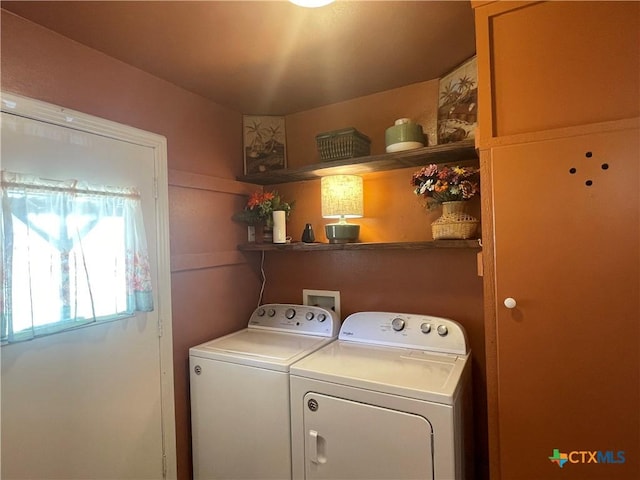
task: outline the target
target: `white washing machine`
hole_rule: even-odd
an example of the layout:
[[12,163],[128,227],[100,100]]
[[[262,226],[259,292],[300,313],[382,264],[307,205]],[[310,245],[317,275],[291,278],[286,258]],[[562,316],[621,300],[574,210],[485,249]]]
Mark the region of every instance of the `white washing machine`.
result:
[[422,479],[455,480],[472,477],[464,461],[471,462],[471,412],[470,355],[464,329],[452,320],[422,315],[375,312],[361,312],[350,315],[343,323],[338,339],[293,365],[290,372],[293,472],[293,479],[366,479]]
[[340,324],[335,312],[320,307],[284,304],[268,304],[260,307],[253,312],[246,329],[213,340],[190,349],[190,373],[193,469],[193,478],[205,480],[224,479],[291,479],[291,461],[289,369],[291,364],[336,339]]

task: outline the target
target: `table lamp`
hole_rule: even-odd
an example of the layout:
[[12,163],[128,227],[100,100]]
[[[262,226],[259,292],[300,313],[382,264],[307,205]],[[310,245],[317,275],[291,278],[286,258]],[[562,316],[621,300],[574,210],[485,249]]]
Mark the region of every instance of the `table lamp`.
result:
[[363,182],[361,177],[353,175],[334,175],[321,178],[321,192],[322,214],[323,218],[339,219],[339,223],[332,223],[325,225],[325,233],[330,243],[343,243],[354,242],[358,240],[360,225],[345,222],[347,218],[363,218]]

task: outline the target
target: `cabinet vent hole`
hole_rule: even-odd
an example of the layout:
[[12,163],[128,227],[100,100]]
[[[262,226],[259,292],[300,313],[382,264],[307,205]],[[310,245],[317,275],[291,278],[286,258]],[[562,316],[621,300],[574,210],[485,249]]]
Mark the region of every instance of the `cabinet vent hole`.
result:
[[586,186],[591,186],[593,183],[593,181],[591,180],[587,180],[585,183]]
[[577,170],[575,170],[577,169],[573,167],[569,169],[569,173],[571,174],[575,174]]
[[591,158],[593,154],[591,153],[593,152],[589,151],[585,153],[585,157],[590,158]]
[[604,162],[601,166],[602,170],[607,170],[609,168],[609,164],[605,163]]

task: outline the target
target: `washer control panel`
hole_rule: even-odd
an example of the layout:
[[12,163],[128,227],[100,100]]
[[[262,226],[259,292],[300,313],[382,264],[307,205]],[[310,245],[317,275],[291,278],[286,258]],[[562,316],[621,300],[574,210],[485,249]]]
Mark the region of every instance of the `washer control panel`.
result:
[[382,345],[455,354],[467,354],[469,350],[465,330],[459,323],[449,319],[426,315],[384,312],[359,312],[351,315],[346,318],[340,330],[339,339],[351,342]]
[[331,337],[337,336],[340,326],[340,321],[335,312],[321,307],[314,306],[287,304],[265,304],[255,309],[250,318],[247,328],[267,329],[295,333]]

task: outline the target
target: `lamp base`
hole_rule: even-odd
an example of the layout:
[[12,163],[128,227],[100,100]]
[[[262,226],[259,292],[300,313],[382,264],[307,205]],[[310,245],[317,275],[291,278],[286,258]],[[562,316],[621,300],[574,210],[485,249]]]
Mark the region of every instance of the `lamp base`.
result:
[[325,224],[325,230],[326,236],[330,243],[346,243],[355,242],[358,240],[360,225],[344,223]]

